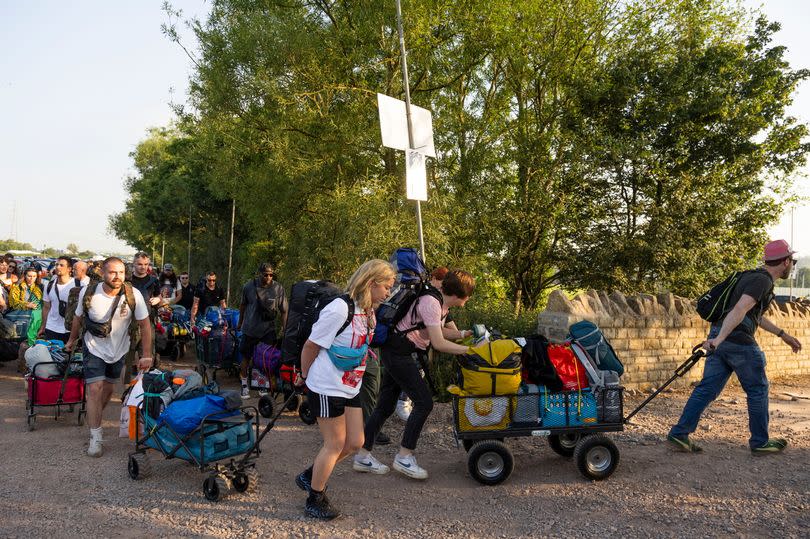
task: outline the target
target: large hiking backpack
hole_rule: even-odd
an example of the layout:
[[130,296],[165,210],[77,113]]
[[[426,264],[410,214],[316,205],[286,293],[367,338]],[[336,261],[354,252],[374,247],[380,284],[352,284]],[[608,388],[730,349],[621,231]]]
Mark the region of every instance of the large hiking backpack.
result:
[[[385,344],[389,335],[400,321],[404,318],[415,301],[422,295],[429,294],[442,301],[441,293],[429,284],[427,271],[423,262],[414,248],[400,248],[393,253],[389,260],[396,272],[396,280],[389,299],[379,306],[376,312],[376,323],[372,346],[378,346]],[[421,328],[417,324],[410,331]]]
[[719,322],[732,306],[728,305],[729,300],[740,278],[747,272],[743,271],[740,272],[734,272],[721,282],[714,285],[706,292],[697,299],[696,305],[696,309],[701,318],[711,323]]
[[592,358],[599,369],[605,371],[615,371],[620,377],[624,372],[624,368],[621,362],[618,358],[613,348],[596,325],[590,321],[584,320],[570,326],[569,331],[569,340],[576,343],[581,346],[588,355]]
[[[67,303],[67,308],[65,316],[65,327],[66,331],[70,332],[72,328],[72,322],[75,316],[75,311],[78,304],[78,298],[82,288],[81,282],[77,280],[78,285],[73,288],[69,291]],[[91,272],[87,274],[90,276],[90,280],[87,286],[95,286],[102,281],[93,273]]]
[[488,341],[470,349],[469,354],[458,356],[458,389],[447,388],[450,392],[466,396],[511,395],[517,394],[521,381],[521,348],[513,339],[502,339],[494,341]]
[[317,321],[322,309],[333,300],[339,297],[346,301],[348,308],[348,318],[335,335],[342,333],[350,324],[354,315],[354,301],[334,283],[326,280],[307,280],[296,283],[292,286],[286,324],[284,329],[281,353],[281,362],[285,365],[291,365],[300,366],[300,358],[302,349],[311,332],[313,324]]

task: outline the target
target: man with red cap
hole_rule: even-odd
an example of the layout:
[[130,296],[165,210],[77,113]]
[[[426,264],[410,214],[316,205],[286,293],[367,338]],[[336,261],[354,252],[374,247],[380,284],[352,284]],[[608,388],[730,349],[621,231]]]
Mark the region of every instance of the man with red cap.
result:
[[761,328],[779,337],[797,353],[803,348],[798,340],[763,316],[773,299],[774,279],[788,278],[796,262],[792,257],[795,253],[784,239],[768,242],[764,248],[763,267],[743,273],[731,294],[728,304],[732,306],[712,327],[704,347],[708,352],[702,379],[696,387],[687,402],[678,423],[671,428],[667,441],[678,450],[688,452],[701,452],[701,448],[687,437],[695,431],[701,415],[708,405],[717,398],[732,373],[736,374],[747,396],[750,433],[749,445],[754,456],[782,452],[788,444],[786,439],[768,437],[768,382],[765,370],[765,356],[754,338],[757,327]]

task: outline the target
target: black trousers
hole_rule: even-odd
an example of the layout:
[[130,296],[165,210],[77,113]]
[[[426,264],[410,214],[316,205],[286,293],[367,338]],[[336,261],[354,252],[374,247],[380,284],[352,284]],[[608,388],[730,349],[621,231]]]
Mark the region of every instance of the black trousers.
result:
[[383,375],[377,404],[366,423],[364,448],[371,452],[376,437],[385,421],[394,413],[400,393],[404,392],[413,402],[413,408],[404,428],[401,446],[407,449],[414,450],[423,427],[433,407],[432,393],[427,382],[422,376],[420,371],[419,354],[426,354],[426,351],[418,350],[404,337],[389,336],[389,341],[393,339],[392,343],[387,343],[381,350],[381,363],[385,367]]

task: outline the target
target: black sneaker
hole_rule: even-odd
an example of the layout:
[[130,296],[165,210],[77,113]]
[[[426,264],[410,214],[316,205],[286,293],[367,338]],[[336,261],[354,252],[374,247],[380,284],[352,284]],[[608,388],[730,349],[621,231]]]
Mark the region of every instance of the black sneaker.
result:
[[380,431],[377,435],[375,439],[375,445],[380,445],[382,446],[391,444],[391,440],[389,436],[382,431]]
[[310,517],[325,520],[331,520],[341,515],[340,512],[335,508],[331,504],[326,496],[324,492],[310,492],[305,505],[305,514]]
[[300,489],[306,491],[309,495],[312,490],[311,484],[312,476],[312,472],[313,468],[309,467],[298,475],[295,480],[296,484]]

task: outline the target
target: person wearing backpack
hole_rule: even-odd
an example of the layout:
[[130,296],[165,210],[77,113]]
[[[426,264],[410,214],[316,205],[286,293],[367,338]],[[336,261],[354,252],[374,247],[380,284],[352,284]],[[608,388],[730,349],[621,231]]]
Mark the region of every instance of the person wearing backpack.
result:
[[[151,260],[148,254],[144,252],[139,252],[134,255],[132,265],[132,272],[127,280],[131,283],[132,288],[137,289],[146,303],[149,314],[149,322],[151,326],[151,335],[155,335],[155,324],[157,316],[156,308],[161,304],[160,291],[160,280],[152,273]],[[139,339],[131,348],[125,360],[125,367],[123,377],[124,384],[128,385],[136,371],[137,349],[141,348]],[[157,355],[154,346],[154,339],[151,340],[153,348],[147,354],[151,359]]]
[[[282,329],[285,325],[287,316],[287,304],[284,287],[274,279],[275,275],[272,264],[266,262],[259,266],[258,277],[249,281],[243,286],[240,307],[239,322],[236,329],[242,331],[240,350],[243,359],[240,367],[241,389],[242,398],[249,398],[248,372],[251,365],[255,348],[260,342],[269,345],[275,345],[277,341],[277,329],[276,324],[280,320]],[[269,376],[274,373],[265,373]],[[264,392],[260,390],[260,395]]]
[[677,450],[692,453],[701,452],[702,448],[689,439],[689,435],[695,431],[701,415],[708,405],[718,397],[732,373],[736,374],[747,397],[750,433],[749,445],[753,455],[766,455],[783,451],[789,442],[781,438],[769,438],[768,381],[765,370],[766,358],[755,339],[755,333],[758,327],[777,336],[797,354],[802,348],[800,341],[763,316],[774,297],[773,290],[775,279],[788,278],[796,262],[793,258],[794,252],[785,240],[775,240],[765,245],[763,259],[764,267],[743,273],[731,292],[726,305],[730,306],[711,327],[708,337],[703,346],[708,353],[704,367],[703,377],[688,399],[678,423],[671,428],[667,438],[668,443]]
[[58,340],[66,343],[70,334],[65,328],[65,319],[70,291],[75,287],[81,287],[80,280],[71,278],[72,260],[66,256],[60,256],[56,261],[54,268],[55,275],[49,281],[43,295],[42,324],[37,337],[49,340]]
[[359,393],[376,322],[374,310],[389,296],[395,277],[395,271],[389,262],[376,259],[363,263],[348,280],[347,293],[334,298],[322,308],[301,351],[301,375],[296,384],[306,383],[308,403],[318,423],[324,442],[312,465],[296,477],[296,484],[308,493],[304,511],[310,517],[329,520],[339,516],[339,511],[332,506],[325,494],[326,484],[335,466],[339,461],[355,452],[363,444],[363,419]]
[[115,384],[121,375],[135,326],[139,327],[141,339],[141,356],[138,362],[138,370],[148,370],[154,363],[150,354],[152,347],[152,335],[148,308],[139,290],[125,282],[125,267],[123,261],[116,257],[110,257],[103,262],[103,282],[91,284],[83,288],[80,294],[69,338],[65,348],[69,352],[73,351],[83,329],[83,370],[86,386],[87,422],[91,432],[87,455],[99,458],[103,453],[102,417],[104,409],[110,400]]
[[429,285],[424,286],[406,314],[390,334],[381,348],[381,363],[385,368],[377,404],[365,427],[365,442],[354,458],[353,467],[355,471],[383,474],[388,472],[389,467],[381,463],[371,454],[376,436],[384,422],[394,413],[400,392],[404,391],[413,402],[413,408],[406,422],[400,448],[393,462],[393,468],[408,477],[423,480],[428,478],[428,472],[417,464],[414,452],[421,431],[433,407],[432,393],[427,382],[421,375],[420,366],[427,364],[428,349],[432,347],[440,352],[458,355],[468,353],[468,347],[453,343],[449,339],[462,339],[462,331],[442,327],[449,308],[464,306],[474,291],[475,283],[473,276],[463,270],[451,270],[443,280],[441,291]]
[[[413,408],[413,403],[403,391],[399,397],[396,407],[396,415],[404,422],[406,422]],[[449,272],[449,268],[442,266],[437,266],[430,274],[429,279],[430,285],[437,289],[441,289],[442,282]],[[458,330],[452,315],[449,311],[444,319],[444,327],[454,330]],[[472,330],[461,330],[460,334],[462,339],[473,334]],[[383,445],[377,439],[377,445]]]

